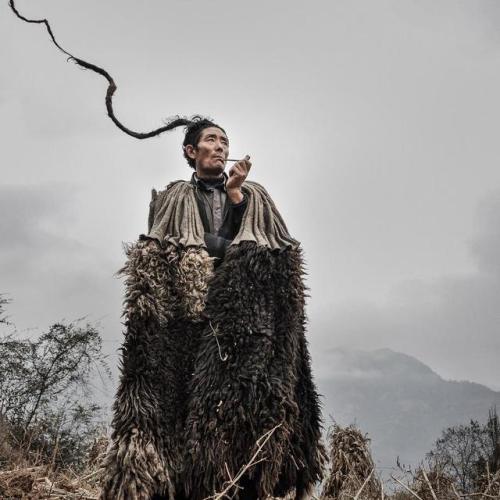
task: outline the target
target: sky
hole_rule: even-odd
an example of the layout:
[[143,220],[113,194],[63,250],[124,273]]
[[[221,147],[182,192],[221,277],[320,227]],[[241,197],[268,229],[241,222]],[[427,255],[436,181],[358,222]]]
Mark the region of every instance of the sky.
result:
[[[231,143],[230,157],[252,156],[251,179],[263,184],[274,199],[293,236],[302,242],[307,264],[309,339],[316,376],[328,375],[330,350],[340,346],[367,350],[387,347],[417,357],[446,379],[469,380],[500,390],[500,171],[498,167],[500,118],[500,3],[496,0],[377,0],[332,0],[253,2],[180,0],[139,2],[130,0],[17,0],[17,7],[26,17],[49,19],[59,43],[74,55],[108,69],[118,86],[114,101],[116,114],[128,127],[142,132],[156,128],[171,115],[207,114],[227,130]],[[43,26],[23,23],[13,16],[5,0],[0,6],[0,170],[0,291],[11,299],[8,312],[20,335],[34,335],[56,321],[83,318],[100,325],[112,366],[115,370],[122,333],[121,315],[122,283],[114,275],[124,262],[122,243],[133,241],[146,229],[150,191],[192,174],[181,153],[181,130],[142,142],[123,134],[107,117],[104,105],[105,80],[76,66],[53,47]]]

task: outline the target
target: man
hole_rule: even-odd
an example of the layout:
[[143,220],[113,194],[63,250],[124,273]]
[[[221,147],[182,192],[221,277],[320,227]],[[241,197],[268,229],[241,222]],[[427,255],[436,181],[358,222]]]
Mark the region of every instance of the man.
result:
[[249,500],[294,493],[296,499],[305,499],[321,476],[324,456],[320,440],[320,412],[317,394],[312,379],[305,330],[303,269],[300,246],[290,235],[272,200],[261,185],[246,180],[251,167],[248,156],[234,164],[226,177],[224,171],[230,145],[225,130],[211,121],[197,117],[188,122],[183,146],[184,156],[195,171],[190,182],[178,181],[169,185],[165,191],[152,194],[148,233],[127,249],[125,310],[126,326],[120,382],[114,406],[112,441],[104,467],[101,499],[145,499],[158,498],[199,500],[222,493]]
[[[200,213],[205,230],[204,238],[209,254],[217,259],[216,263],[219,264],[224,255],[225,251],[238,232],[242,217],[247,205],[245,197],[241,190],[242,185],[246,178],[251,167],[248,156],[233,165],[229,172],[229,180],[224,172],[229,150],[229,141],[224,131],[218,127],[208,126],[199,130],[199,137],[185,137],[184,154],[189,163],[195,170],[191,181],[195,187]],[[196,147],[188,143],[197,141]],[[230,203],[225,203],[228,198]]]

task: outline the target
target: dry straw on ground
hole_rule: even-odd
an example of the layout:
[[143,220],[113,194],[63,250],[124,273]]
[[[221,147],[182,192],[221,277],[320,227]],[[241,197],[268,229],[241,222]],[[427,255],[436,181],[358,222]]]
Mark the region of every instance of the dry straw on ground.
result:
[[325,500],[343,500],[380,498],[381,492],[381,485],[375,474],[375,468],[369,446],[369,438],[364,435],[354,426],[342,427],[336,424],[329,432],[328,438],[330,453],[330,469],[324,485],[321,498]]
[[20,459],[20,454],[16,455],[15,463],[11,462],[5,469],[0,471],[0,496],[1,500],[14,499],[42,499],[97,500],[99,492],[99,481],[100,477],[99,465],[107,446],[108,440],[105,435],[95,439],[88,453],[84,469],[78,472],[70,469],[55,471],[51,464],[29,465],[29,461],[36,463],[37,459],[31,456]]
[[[394,491],[388,495],[377,477],[369,446],[369,439],[353,426],[346,427],[334,426],[328,437],[330,453],[330,468],[323,484],[321,495],[311,497],[311,500],[481,500],[500,499],[500,471],[485,476],[480,492],[467,494],[460,493],[450,477],[435,467],[431,469],[419,468],[403,477],[392,476],[392,487]],[[99,496],[99,484],[101,473],[100,465],[109,441],[105,435],[95,439],[87,454],[84,468],[78,472],[71,469],[55,470],[51,464],[42,464],[33,456],[7,446],[7,440],[0,440],[0,450],[4,458],[7,451],[12,460],[0,468],[0,500],[29,499],[42,499],[97,500]],[[274,427],[256,443],[255,452],[250,462],[234,477],[229,477],[223,491],[214,494],[211,498],[220,500],[234,497],[238,490],[238,477],[261,460],[266,459],[261,451],[268,438],[275,431]]]

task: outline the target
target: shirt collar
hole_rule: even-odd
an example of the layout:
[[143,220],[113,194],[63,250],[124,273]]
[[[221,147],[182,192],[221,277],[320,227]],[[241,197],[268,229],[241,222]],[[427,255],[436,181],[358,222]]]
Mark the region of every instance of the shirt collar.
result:
[[220,179],[210,180],[203,179],[198,177],[194,171],[191,179],[191,183],[197,187],[205,191],[213,191],[214,189],[218,189],[224,191],[226,190],[225,185],[228,178],[227,174],[224,172]]

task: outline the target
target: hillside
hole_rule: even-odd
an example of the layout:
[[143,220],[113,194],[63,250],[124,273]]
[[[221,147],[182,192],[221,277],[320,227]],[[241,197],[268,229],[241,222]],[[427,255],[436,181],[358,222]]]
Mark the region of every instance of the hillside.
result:
[[424,457],[444,428],[461,423],[467,423],[471,418],[485,421],[490,407],[495,404],[500,407],[500,393],[479,384],[463,381],[446,381],[425,364],[410,356],[387,349],[382,349],[369,352],[336,348],[329,353],[332,368],[327,378],[318,379],[319,390],[324,397],[324,415],[327,422],[333,417],[341,426],[354,422],[371,437],[373,456],[378,467],[390,467],[395,465],[395,460],[399,455],[401,463],[414,464]]

